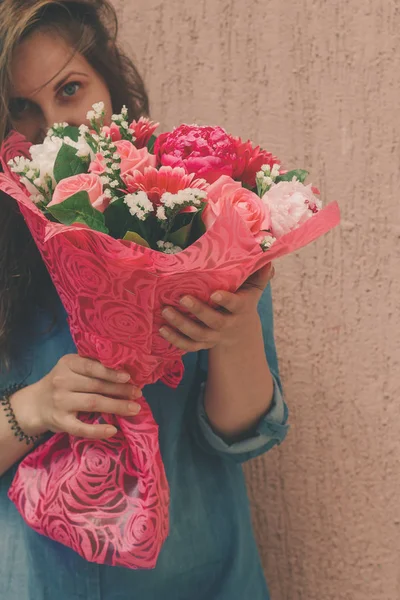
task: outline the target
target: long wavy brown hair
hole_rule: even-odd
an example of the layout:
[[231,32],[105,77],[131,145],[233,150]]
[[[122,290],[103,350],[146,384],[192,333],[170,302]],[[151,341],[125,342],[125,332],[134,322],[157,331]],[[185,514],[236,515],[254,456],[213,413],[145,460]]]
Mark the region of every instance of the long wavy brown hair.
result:
[[[11,86],[11,76],[10,67],[13,53],[20,42],[36,30],[54,30],[71,44],[75,51],[80,53],[104,79],[110,92],[113,108],[117,113],[125,103],[132,119],[149,113],[149,102],[143,81],[133,63],[116,45],[118,26],[115,10],[107,0],[84,0],[80,1],[58,0],[0,0],[0,144],[10,130],[9,97]],[[40,307],[50,311],[56,307],[57,297],[40,255],[20,214],[15,201],[0,193],[0,367],[9,366],[13,356],[13,340],[22,323],[28,327],[33,317],[33,311]]]

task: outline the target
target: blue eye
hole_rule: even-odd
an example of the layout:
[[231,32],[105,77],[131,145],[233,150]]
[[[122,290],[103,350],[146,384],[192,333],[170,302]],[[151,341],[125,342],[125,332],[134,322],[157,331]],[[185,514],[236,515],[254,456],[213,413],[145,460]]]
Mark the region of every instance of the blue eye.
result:
[[71,82],[67,84],[61,89],[62,93],[62,96],[67,97],[71,97],[75,95],[77,93],[81,86],[78,82]]

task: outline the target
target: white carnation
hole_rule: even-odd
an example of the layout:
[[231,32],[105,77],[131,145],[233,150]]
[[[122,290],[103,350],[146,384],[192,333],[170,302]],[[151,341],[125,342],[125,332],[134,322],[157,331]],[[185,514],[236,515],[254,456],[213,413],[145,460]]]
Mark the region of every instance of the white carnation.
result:
[[32,159],[32,163],[31,167],[39,172],[39,178],[43,180],[47,174],[53,181],[54,187],[56,184],[54,177],[54,164],[59,151],[63,143],[62,138],[52,137],[46,137],[43,143],[41,144],[31,146],[30,151]]

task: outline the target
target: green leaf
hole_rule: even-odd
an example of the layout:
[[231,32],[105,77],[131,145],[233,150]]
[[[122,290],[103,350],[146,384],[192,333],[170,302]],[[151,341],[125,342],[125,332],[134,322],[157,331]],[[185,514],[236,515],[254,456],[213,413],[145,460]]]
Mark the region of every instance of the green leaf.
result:
[[105,224],[104,215],[97,210],[91,205],[87,191],[81,191],[68,198],[62,202],[53,206],[47,207],[48,212],[60,222],[66,225],[70,225],[74,223],[81,223],[85,224],[91,229],[105,233],[109,233]]
[[63,131],[63,133],[64,137],[68,137],[75,142],[77,142],[79,138],[80,134],[79,132],[79,128],[72,126],[67,126]]
[[158,137],[153,134],[150,139],[147,145],[147,150],[148,148],[149,153],[154,153],[154,149],[155,143]]
[[127,231],[127,232],[123,238],[123,240],[130,241],[142,246],[150,248],[150,246],[146,240],[137,233],[131,231]]
[[280,175],[276,178],[275,182],[278,183],[281,181],[292,181],[293,177],[296,177],[303,184],[308,175],[308,171],[300,169],[296,169],[298,170],[293,170],[286,173],[282,175]]
[[119,198],[119,199],[111,203],[105,211],[104,214],[106,226],[109,230],[111,236],[118,239],[123,239],[126,232],[133,229],[131,226],[132,218],[128,207],[125,203],[123,198]]
[[77,150],[71,146],[63,144],[58,153],[54,167],[54,177],[57,183],[66,178],[79,174],[86,173],[89,165],[88,159],[76,157]]
[[187,245],[190,235],[193,221],[188,224],[184,226],[172,233],[169,233],[167,237],[166,236],[166,241],[170,242],[177,246],[179,246],[184,249]]

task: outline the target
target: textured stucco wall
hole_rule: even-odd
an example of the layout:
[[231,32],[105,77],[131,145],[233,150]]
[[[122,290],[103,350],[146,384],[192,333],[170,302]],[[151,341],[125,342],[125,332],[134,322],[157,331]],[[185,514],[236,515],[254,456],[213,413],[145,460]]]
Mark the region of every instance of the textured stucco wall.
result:
[[115,0],[123,23],[122,38],[131,50],[148,83],[154,115],[166,129],[182,121],[220,124],[237,134],[247,136],[276,153],[288,165],[308,168],[326,199],[339,199],[343,213],[343,227],[300,253],[277,262],[274,289],[276,316],[276,337],[287,398],[290,405],[292,429],[285,445],[247,467],[247,472],[257,534],[273,600],[400,600],[400,309],[399,258],[400,226],[400,138],[399,115],[400,83],[400,6],[397,0],[176,0]]

